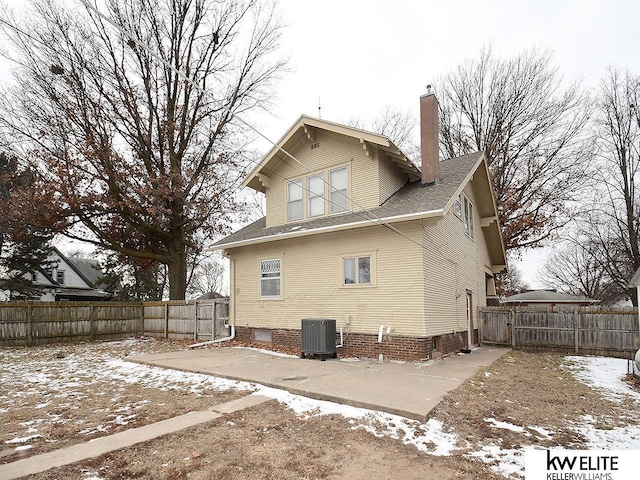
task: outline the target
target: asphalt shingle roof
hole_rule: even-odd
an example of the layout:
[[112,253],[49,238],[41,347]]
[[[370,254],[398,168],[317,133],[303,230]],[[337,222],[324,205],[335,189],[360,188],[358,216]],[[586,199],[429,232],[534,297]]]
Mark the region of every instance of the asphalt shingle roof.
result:
[[504,303],[598,303],[599,301],[582,296],[571,295],[548,290],[533,290],[510,296],[501,301]]
[[475,167],[482,156],[481,151],[471,154],[440,162],[440,181],[438,185],[431,185],[423,186],[420,181],[408,183],[399,190],[382,205],[368,211],[361,211],[323,217],[307,221],[293,222],[266,228],[266,216],[215,243],[214,248],[259,239],[269,241],[269,237],[279,236],[291,232],[299,232],[380,219],[388,219],[426,212],[433,212],[442,211],[464,181]]

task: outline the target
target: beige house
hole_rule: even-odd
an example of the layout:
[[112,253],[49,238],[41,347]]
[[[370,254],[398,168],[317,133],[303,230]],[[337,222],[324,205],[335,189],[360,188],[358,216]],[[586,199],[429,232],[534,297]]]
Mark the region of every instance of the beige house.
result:
[[221,250],[230,260],[231,296],[230,319],[238,339],[299,347],[301,342],[301,318],[336,319],[340,352],[366,357],[417,360],[454,352],[477,341],[476,309],[495,294],[494,274],[506,270],[505,252],[484,153],[477,153],[440,162],[438,158],[437,99],[430,92],[421,98],[422,167],[418,169],[386,136],[302,115],[244,181],[245,186],[266,194],[266,217],[219,241],[214,248]]

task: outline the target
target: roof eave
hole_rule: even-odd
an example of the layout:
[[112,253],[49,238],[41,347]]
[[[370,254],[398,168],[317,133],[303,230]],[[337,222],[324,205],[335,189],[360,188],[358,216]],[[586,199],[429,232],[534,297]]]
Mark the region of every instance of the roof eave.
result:
[[370,226],[380,225],[384,223],[396,223],[440,216],[444,216],[444,210],[441,209],[377,219],[374,221],[366,219],[361,221],[316,228],[290,231],[272,235],[214,245],[207,250],[212,251],[216,251],[264,243],[281,240],[302,237],[317,234],[334,232]]

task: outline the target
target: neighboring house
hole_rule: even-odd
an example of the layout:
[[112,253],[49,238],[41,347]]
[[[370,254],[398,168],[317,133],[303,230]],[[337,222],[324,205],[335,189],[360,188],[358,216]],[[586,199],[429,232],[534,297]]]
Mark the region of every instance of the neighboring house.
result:
[[581,296],[559,293],[554,290],[532,290],[517,294],[504,298],[500,303],[513,306],[524,306],[544,308],[557,308],[559,309],[593,305],[601,302],[600,301]]
[[114,296],[114,292],[107,292],[100,288],[100,280],[103,275],[97,261],[90,259],[67,257],[54,247],[48,259],[52,267],[46,270],[42,269],[30,274],[34,284],[40,287],[44,293],[36,300],[45,301],[96,301],[109,300]]
[[338,330],[343,329],[344,346],[338,351],[364,357],[418,360],[453,352],[474,343],[477,336],[476,308],[495,295],[494,274],[506,271],[506,257],[485,156],[482,152],[440,162],[438,156],[437,99],[430,92],[421,98],[422,169],[418,168],[385,136],[302,115],[277,143],[286,153],[274,147],[244,181],[244,186],[266,194],[266,217],[215,243],[230,260],[231,323],[238,339],[300,347],[302,318],[335,318]]

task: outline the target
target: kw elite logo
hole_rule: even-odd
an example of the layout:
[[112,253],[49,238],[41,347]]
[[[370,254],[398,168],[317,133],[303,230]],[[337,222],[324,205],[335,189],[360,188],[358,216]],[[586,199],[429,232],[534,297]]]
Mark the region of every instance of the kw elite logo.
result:
[[632,467],[639,452],[635,451],[575,451],[553,450],[530,450],[525,453],[525,480],[618,480],[637,479],[637,474],[632,476]]

